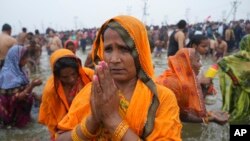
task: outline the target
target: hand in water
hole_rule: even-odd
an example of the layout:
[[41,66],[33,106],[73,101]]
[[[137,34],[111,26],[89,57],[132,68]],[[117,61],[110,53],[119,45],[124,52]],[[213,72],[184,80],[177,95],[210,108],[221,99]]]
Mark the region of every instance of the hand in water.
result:
[[32,80],[31,85],[35,86],[33,87],[38,86],[42,84],[42,80],[38,78],[34,79],[33,78],[33,82]]
[[219,111],[210,111],[209,113],[209,117],[213,118],[213,121],[221,125],[223,125],[228,122],[229,118],[229,114],[227,112]]

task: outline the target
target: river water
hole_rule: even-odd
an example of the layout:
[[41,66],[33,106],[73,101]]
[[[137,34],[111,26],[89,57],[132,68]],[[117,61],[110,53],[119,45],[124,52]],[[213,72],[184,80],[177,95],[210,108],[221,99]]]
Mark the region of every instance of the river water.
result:
[[[208,125],[196,123],[183,123],[182,137],[183,141],[229,141],[229,124],[223,125],[223,126],[213,123],[209,123]],[[48,132],[46,127],[37,123],[37,115],[39,110],[37,106],[33,106],[32,113],[32,122],[28,124],[25,128],[21,129],[12,128],[8,129],[0,129],[0,141],[49,141],[50,136]],[[36,88],[33,90],[39,94],[41,94],[44,85],[47,79],[51,72],[50,73],[49,57],[45,49],[43,49],[41,60],[41,64],[38,68],[38,72],[31,74],[31,78],[38,77],[43,80],[43,85]],[[155,66],[155,71],[157,77],[160,74],[166,69],[167,65],[166,53],[163,53],[160,58],[152,58]],[[208,110],[220,110],[222,103],[221,95],[219,89],[219,82],[217,77],[214,81],[218,94],[216,103],[212,105],[206,105]],[[209,67],[212,63],[211,59],[202,59],[203,66],[203,70]],[[80,57],[83,63],[83,65],[87,55],[87,52],[83,53],[79,50],[77,52],[77,56]]]

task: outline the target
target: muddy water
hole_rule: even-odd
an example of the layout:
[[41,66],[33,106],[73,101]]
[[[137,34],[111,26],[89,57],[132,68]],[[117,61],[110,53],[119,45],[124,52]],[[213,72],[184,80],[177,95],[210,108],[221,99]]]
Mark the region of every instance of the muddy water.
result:
[[[182,134],[183,141],[229,141],[229,125],[227,124],[223,126],[218,125],[214,123],[211,123],[208,125],[193,123],[183,123],[183,127]],[[8,129],[0,129],[0,141],[49,141],[49,134],[46,127],[39,124],[37,122],[38,107],[34,106],[32,110],[32,122],[27,125],[24,129],[18,129],[14,128]],[[44,81],[43,85],[35,89],[37,93],[41,94],[45,81],[50,74],[49,58],[45,49],[43,51],[41,59],[41,64],[38,68],[37,73],[31,74],[31,77],[39,77]],[[167,68],[166,59],[166,55],[165,53],[159,58],[153,58],[155,69],[156,77]],[[219,94],[218,95],[217,102],[213,105],[207,105],[208,109],[218,110],[221,108],[222,102],[221,96],[219,90],[219,85],[218,78],[215,78],[214,82],[217,90]],[[203,59],[204,70],[213,62],[209,59]],[[77,54],[84,62],[88,53],[83,53],[79,50]]]

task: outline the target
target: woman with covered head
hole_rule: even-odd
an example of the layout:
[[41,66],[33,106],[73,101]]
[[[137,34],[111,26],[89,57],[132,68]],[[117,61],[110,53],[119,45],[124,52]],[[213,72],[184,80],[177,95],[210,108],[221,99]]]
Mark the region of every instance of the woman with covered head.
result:
[[240,123],[249,124],[250,118],[250,35],[247,35],[241,40],[240,45],[240,50],[239,52],[229,56],[225,57],[218,63],[219,69],[220,86],[222,94],[223,102],[223,110],[229,112],[230,116],[230,117],[229,121],[233,123]]
[[93,75],[93,71],[87,68],[83,68],[80,59],[73,54],[74,53],[67,49],[58,49],[51,55],[50,60],[51,67],[53,74],[48,79],[44,88],[42,98],[42,102],[40,106],[39,117],[39,122],[47,126],[51,134],[51,139],[54,139],[58,130],[58,124],[61,119],[66,115],[69,109],[74,98],[82,88],[90,82]]
[[75,55],[76,53],[77,46],[76,43],[72,40],[67,40],[64,44],[64,48],[67,49],[71,50]]
[[219,124],[225,124],[228,119],[228,114],[220,111],[213,111],[207,112],[204,100],[204,96],[201,89],[201,85],[197,78],[197,76],[199,73],[201,66],[200,60],[200,56],[198,52],[196,52],[194,48],[185,48],[179,50],[175,55],[168,58],[169,69],[163,72],[156,80],[156,82],[165,86],[170,89],[175,93],[180,109],[180,117],[182,121],[189,122],[197,122],[195,123],[204,122],[206,123],[211,122],[215,122]]
[[39,79],[34,79],[31,83],[23,66],[28,62],[28,53],[27,48],[19,45],[15,45],[11,47],[6,56],[4,65],[0,73],[0,121],[1,126],[10,126],[23,127],[32,119],[30,114],[35,96],[32,92],[33,88],[42,84],[42,81]]
[[182,126],[179,119],[179,110],[175,96],[170,90],[153,82],[152,78],[154,74],[149,44],[146,31],[144,26],[140,21],[133,17],[129,16],[118,16],[109,20],[103,24],[98,34],[93,46],[92,55],[93,59],[97,65],[94,77],[92,83],[84,88],[74,100],[68,113],[59,124],[60,130],[69,131],[62,134],[57,139],[61,141],[64,140],[120,140],[126,141],[149,140],[181,140],[180,136]]

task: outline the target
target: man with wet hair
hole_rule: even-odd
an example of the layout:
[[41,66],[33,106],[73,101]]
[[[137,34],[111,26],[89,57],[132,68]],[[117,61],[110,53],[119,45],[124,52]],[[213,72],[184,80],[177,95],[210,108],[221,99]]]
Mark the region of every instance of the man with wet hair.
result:
[[2,67],[3,66],[5,57],[8,51],[13,45],[17,43],[16,39],[12,37],[11,36],[11,27],[10,25],[6,23],[6,25],[5,23],[2,27],[2,33],[0,35],[0,71]]

